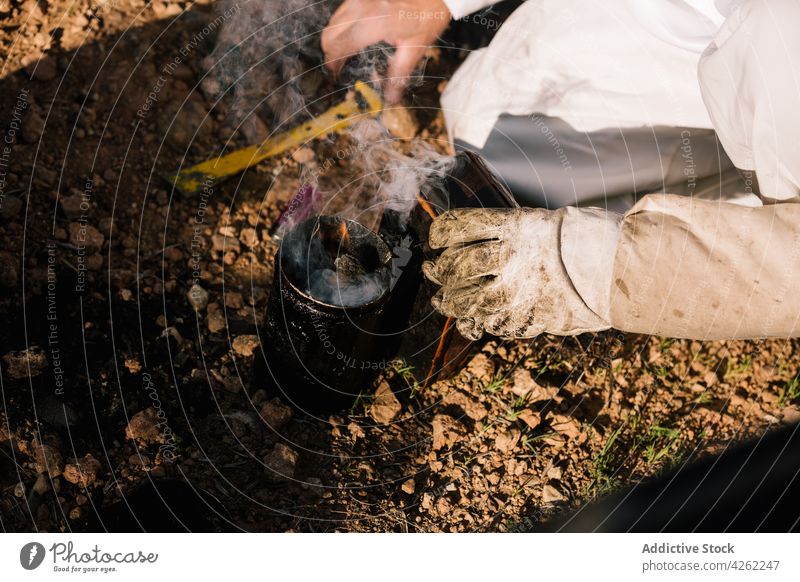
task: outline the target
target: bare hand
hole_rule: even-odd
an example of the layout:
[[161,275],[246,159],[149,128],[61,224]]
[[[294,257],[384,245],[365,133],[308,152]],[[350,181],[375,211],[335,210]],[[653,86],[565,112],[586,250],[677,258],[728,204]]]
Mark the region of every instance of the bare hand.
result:
[[368,47],[382,41],[396,47],[395,55],[390,60],[384,90],[384,97],[388,103],[395,103],[400,100],[415,68],[424,55],[426,49],[431,46],[447,27],[451,19],[451,14],[442,0],[345,0],[332,17],[321,37],[321,44],[326,60],[325,65],[335,77],[344,65],[346,60]]

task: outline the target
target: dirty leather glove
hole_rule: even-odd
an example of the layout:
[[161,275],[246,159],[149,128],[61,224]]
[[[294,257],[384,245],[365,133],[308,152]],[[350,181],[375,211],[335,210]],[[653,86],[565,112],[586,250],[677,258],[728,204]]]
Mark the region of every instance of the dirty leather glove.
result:
[[[572,208],[553,211],[532,208],[500,209],[455,209],[438,217],[431,226],[428,242],[433,249],[446,248],[437,260],[423,264],[423,271],[430,280],[442,287],[432,299],[433,306],[445,316],[456,318],[458,330],[468,339],[478,339],[485,332],[504,338],[530,338],[546,332],[562,336],[608,329],[608,287],[618,227],[617,216],[608,221],[604,212]],[[566,215],[575,217],[570,228],[569,254],[579,256],[579,263],[598,265],[599,277],[581,275],[585,287],[592,289],[599,283],[602,292],[589,291],[594,309],[589,307],[576,287],[562,260],[562,224]],[[593,233],[602,232],[605,249],[599,249],[587,239],[587,250],[580,249],[583,231],[590,238]]]

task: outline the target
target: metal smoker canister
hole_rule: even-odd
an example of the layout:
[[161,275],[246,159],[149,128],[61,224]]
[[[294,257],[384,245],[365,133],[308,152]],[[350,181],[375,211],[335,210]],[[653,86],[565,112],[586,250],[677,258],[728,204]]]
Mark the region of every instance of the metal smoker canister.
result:
[[[381,238],[358,223],[331,216],[321,216],[308,219],[289,231],[283,239],[277,254],[262,343],[264,358],[258,357],[255,379],[260,385],[265,380],[268,389],[299,409],[313,413],[331,411],[351,406],[361,393],[369,393],[373,381],[380,369],[385,368],[385,346],[380,333],[389,290],[391,252]],[[347,305],[342,305],[338,290],[334,288],[330,297],[322,299],[312,288],[321,282],[302,253],[318,237],[337,237],[346,229],[347,242],[335,241],[331,253],[348,250],[365,265],[376,285],[371,295],[362,302],[350,300]]]
[[417,383],[425,387],[437,378],[447,377],[458,371],[465,359],[479,347],[479,343],[465,339],[457,330],[452,319],[442,316],[431,307],[431,299],[439,288],[422,276],[421,267],[424,260],[433,260],[441,253],[428,245],[428,232],[434,218],[450,209],[476,207],[497,208],[513,208],[518,206],[511,193],[488,168],[482,158],[473,152],[466,151],[458,154],[442,186],[421,191],[418,203],[407,222],[389,210],[385,213],[381,228],[381,234],[393,250],[395,257],[404,253],[411,255],[392,291],[386,311],[393,319],[386,327],[395,334],[395,342],[392,351],[409,366]]

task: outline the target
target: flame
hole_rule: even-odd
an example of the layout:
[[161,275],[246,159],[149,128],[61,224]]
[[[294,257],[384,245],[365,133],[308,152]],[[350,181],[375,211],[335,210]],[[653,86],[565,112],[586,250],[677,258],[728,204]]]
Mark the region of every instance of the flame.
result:
[[342,221],[339,228],[340,244],[341,248],[348,248],[350,240],[349,239],[349,235],[346,222]]
[[418,195],[417,198],[419,204],[428,215],[434,220],[437,216],[435,211],[429,202],[424,198],[420,195]]

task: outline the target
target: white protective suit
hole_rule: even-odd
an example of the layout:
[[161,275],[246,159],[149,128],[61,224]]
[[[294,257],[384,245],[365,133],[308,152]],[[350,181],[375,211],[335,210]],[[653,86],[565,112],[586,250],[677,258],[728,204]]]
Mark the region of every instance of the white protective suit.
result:
[[[726,173],[693,178],[687,191],[685,179],[710,151],[695,151],[673,138],[669,158],[678,162],[664,174],[664,182],[623,214],[579,208],[564,214],[560,238],[562,263],[580,297],[607,325],[625,331],[702,339],[800,336],[800,153],[800,0],[528,0],[505,21],[489,46],[470,55],[448,85],[441,101],[451,139],[481,149],[506,115],[559,119],[584,136],[611,129],[674,127],[715,131],[727,158],[748,180]],[[453,16],[491,23],[491,17],[473,15],[493,2],[484,0],[445,0]],[[670,188],[669,172],[684,175],[682,187]],[[623,157],[616,163],[629,165],[633,159]]]

